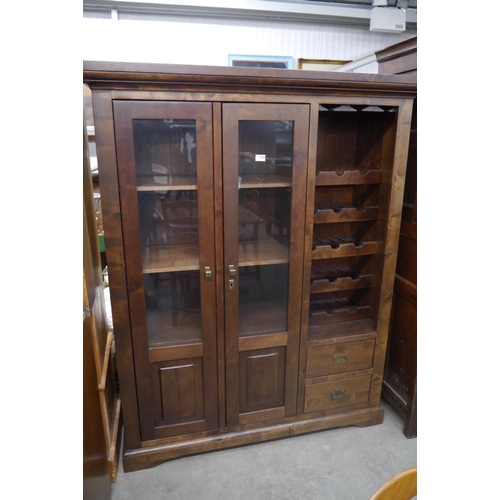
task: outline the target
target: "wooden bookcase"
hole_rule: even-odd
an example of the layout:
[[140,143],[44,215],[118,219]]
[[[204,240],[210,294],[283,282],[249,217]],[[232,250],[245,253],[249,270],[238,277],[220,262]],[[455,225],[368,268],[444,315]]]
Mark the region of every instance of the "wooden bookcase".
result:
[[395,272],[412,107],[417,85],[414,77],[344,74],[305,71],[94,62],[84,62],[84,82],[91,88],[106,246],[124,427],[124,471],[138,470],[180,456],[346,425],[374,425],[384,420],[380,401]]

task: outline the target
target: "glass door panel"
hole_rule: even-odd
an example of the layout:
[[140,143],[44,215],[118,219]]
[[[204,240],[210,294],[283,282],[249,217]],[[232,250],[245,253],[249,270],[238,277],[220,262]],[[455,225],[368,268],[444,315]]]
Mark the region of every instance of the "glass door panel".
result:
[[124,248],[123,260],[127,283],[127,304],[130,320],[142,439],[147,440],[216,428],[218,424],[217,387],[216,341],[212,326],[216,324],[215,291],[215,239],[212,104],[205,102],[115,101],[113,102],[120,201]]
[[239,243],[238,256],[239,278],[239,332],[241,336],[258,333],[286,332],[287,327],[288,279],[289,267],[289,233],[292,169],[293,135],[294,125],[292,121],[268,120],[240,120],[238,132],[238,239]]
[[225,300],[226,394],[226,414],[228,425],[248,424],[290,416],[296,413],[298,355],[300,334],[301,294],[304,241],[309,106],[256,103],[228,103],[223,105],[223,157]]
[[201,341],[201,318],[198,197],[197,186],[196,120],[141,120],[133,120],[134,148],[142,259],[144,278],[144,295],[149,346]]

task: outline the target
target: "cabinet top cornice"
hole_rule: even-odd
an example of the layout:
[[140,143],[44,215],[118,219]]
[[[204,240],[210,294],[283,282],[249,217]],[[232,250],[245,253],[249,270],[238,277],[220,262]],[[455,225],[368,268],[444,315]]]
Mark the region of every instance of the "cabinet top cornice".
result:
[[415,97],[417,87],[417,76],[379,74],[349,73],[297,70],[280,70],[264,68],[251,68],[162,64],[92,61],[83,61],[83,81],[93,89],[138,89],[145,90],[185,88],[190,90],[236,92],[240,91],[249,92],[257,90],[278,93],[320,94],[335,91],[354,93],[371,91]]

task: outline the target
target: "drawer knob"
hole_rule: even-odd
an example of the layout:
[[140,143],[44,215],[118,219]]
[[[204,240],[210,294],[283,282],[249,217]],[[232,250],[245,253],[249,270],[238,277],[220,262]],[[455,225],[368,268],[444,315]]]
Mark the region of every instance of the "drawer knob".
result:
[[331,391],[330,399],[333,400],[338,400],[344,398],[345,394],[345,390],[341,389],[343,390],[337,390]]
[[335,354],[333,357],[333,365],[345,363],[348,361],[348,353],[342,353],[340,354]]

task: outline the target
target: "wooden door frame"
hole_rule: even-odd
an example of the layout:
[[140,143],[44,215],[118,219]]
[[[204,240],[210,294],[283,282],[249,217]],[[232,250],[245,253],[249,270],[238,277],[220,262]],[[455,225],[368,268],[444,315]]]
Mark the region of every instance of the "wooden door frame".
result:
[[[161,428],[155,431],[151,366],[146,323],[146,312],[143,297],[144,291],[142,267],[136,266],[141,257],[141,246],[138,238],[139,228],[132,129],[131,125],[132,119],[161,119],[168,118],[196,120],[197,136],[197,143],[204,152],[198,156],[198,196],[200,204],[207,209],[200,211],[200,276],[202,308],[203,381],[205,417],[205,430],[218,428],[216,372],[217,368],[216,340],[210,330],[216,324],[215,305],[215,280],[205,280],[204,271],[205,265],[215,269],[215,256],[213,202],[213,159],[212,104],[208,102],[192,102],[188,103],[171,101],[162,102],[130,100],[114,100],[113,105],[115,122],[117,166],[120,189],[122,218],[128,222],[123,227],[124,255],[129,303],[130,322],[131,326],[140,428],[142,441],[162,437]],[[203,139],[201,146],[199,139]]]
[[[222,104],[223,141],[224,147],[223,160],[224,200],[224,269],[225,317],[226,373],[226,420],[229,427],[257,421],[295,415],[297,411],[297,393],[298,377],[302,290],[302,264],[304,249],[305,203],[308,165],[309,120],[310,108],[308,104],[245,103],[226,102]],[[287,339],[272,339],[259,347],[268,348],[286,345],[285,401],[283,410],[272,409],[254,412],[254,416],[242,419],[239,409],[239,353],[243,350],[238,332],[238,282],[234,290],[229,290],[229,264],[238,264],[238,238],[231,235],[237,235],[238,217],[227,217],[238,206],[237,189],[230,189],[237,184],[238,146],[238,128],[237,124],[239,120],[294,120],[294,144],[291,211],[292,227],[290,237],[288,312],[287,323]]]

